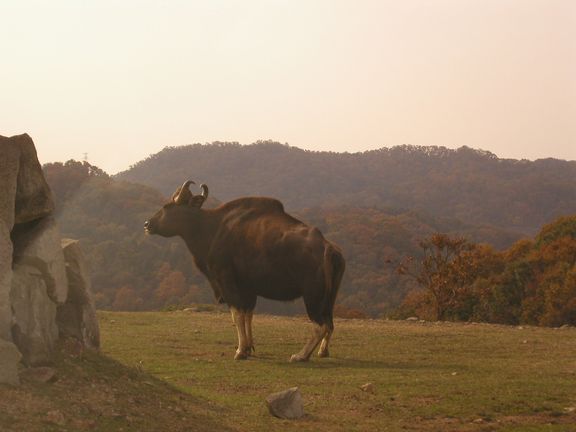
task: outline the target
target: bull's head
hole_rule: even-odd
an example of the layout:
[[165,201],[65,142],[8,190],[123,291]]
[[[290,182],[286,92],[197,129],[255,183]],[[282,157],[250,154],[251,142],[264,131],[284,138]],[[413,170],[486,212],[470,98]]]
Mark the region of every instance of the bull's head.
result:
[[200,187],[202,192],[198,195],[193,195],[189,188],[190,184],[196,184],[192,181],[188,180],[181,186],[176,191],[172,196],[171,201],[166,204],[151,218],[144,223],[144,229],[147,234],[157,234],[164,237],[170,237],[184,234],[189,228],[194,214],[198,214],[201,207],[208,196],[208,188],[204,183]]

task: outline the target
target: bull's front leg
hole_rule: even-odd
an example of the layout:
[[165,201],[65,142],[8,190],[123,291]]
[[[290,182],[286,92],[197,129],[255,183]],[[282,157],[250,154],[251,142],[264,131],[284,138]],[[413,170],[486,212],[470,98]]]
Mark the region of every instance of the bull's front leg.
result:
[[254,344],[252,332],[252,326],[253,310],[252,310],[245,312],[245,328],[248,350],[247,354],[250,356],[255,349]]

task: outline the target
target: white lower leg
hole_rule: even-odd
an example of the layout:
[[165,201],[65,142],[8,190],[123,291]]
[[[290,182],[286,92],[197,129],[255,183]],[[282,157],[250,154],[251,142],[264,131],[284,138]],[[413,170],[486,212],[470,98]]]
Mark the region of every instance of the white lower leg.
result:
[[247,346],[245,323],[245,313],[235,308],[231,307],[231,311],[233,319],[235,325],[237,330],[238,340],[238,347],[234,358],[237,360],[240,359],[246,359],[247,357],[246,353],[248,345]]
[[313,351],[327,333],[329,328],[325,325],[319,325],[314,322],[313,335],[311,339],[310,339],[299,353],[292,355],[290,360],[291,362],[302,361],[307,361]]
[[319,358],[320,357],[327,357],[329,356],[329,352],[328,348],[329,344],[333,331],[334,330],[330,329],[328,331],[322,340],[318,353]]
[[254,344],[252,332],[252,325],[253,311],[249,311],[245,313],[245,327],[246,341],[248,349],[247,354],[250,355],[252,350],[254,350]]

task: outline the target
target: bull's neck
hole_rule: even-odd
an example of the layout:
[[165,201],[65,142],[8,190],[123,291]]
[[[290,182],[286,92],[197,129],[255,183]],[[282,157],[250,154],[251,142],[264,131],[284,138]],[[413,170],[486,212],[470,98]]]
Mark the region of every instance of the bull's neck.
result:
[[207,257],[219,223],[219,218],[216,214],[212,214],[211,210],[200,210],[191,223],[195,226],[181,233],[181,236],[185,242],[189,250],[196,259],[201,261],[205,261]]

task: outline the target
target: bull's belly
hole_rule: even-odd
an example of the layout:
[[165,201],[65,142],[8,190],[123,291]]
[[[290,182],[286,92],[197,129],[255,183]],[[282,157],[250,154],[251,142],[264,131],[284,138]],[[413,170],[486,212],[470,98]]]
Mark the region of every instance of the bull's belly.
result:
[[295,291],[286,291],[270,289],[264,290],[259,290],[255,293],[257,296],[265,298],[270,300],[283,301],[292,301],[302,297],[302,293]]
[[275,278],[263,278],[259,280],[253,280],[249,283],[242,283],[244,290],[257,296],[272,300],[285,301],[291,301],[301,297],[305,286],[310,283],[307,281],[297,280],[277,277]]

